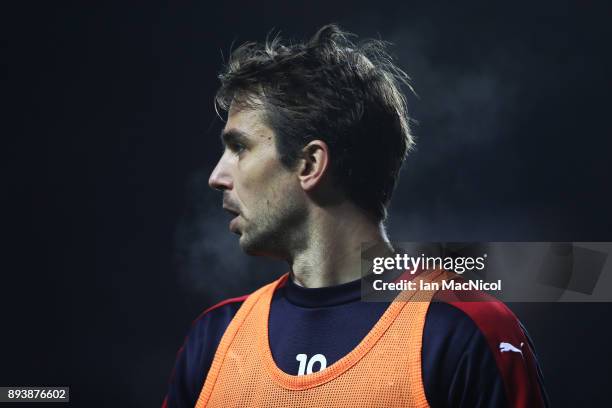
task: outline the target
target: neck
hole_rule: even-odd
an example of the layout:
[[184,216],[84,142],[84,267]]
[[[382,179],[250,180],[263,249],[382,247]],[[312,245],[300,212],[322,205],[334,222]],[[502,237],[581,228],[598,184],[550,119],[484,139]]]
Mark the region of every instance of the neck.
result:
[[362,244],[367,243],[385,244],[390,247],[382,222],[375,221],[353,205],[346,203],[330,209],[316,208],[311,214],[306,233],[307,239],[305,245],[294,253],[289,261],[291,266],[292,278],[296,284],[309,288],[314,288],[338,285],[361,278],[361,256]]

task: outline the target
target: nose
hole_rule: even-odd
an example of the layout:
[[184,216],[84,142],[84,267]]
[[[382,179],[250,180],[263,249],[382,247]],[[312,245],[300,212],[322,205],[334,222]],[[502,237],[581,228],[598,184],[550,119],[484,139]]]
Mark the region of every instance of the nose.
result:
[[233,188],[233,181],[230,173],[228,164],[225,159],[226,155],[224,154],[219,161],[213,170],[209,178],[209,186],[214,189],[221,191],[230,190]]

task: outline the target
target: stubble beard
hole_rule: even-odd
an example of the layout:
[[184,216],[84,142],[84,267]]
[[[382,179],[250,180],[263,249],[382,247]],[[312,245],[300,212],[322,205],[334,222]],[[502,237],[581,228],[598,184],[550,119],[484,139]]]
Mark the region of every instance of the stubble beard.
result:
[[260,215],[249,219],[241,235],[239,243],[243,251],[249,255],[258,256],[266,256],[279,259],[285,259],[299,247],[305,239],[304,231],[308,212],[305,207],[287,200],[284,205],[268,205],[262,210]]

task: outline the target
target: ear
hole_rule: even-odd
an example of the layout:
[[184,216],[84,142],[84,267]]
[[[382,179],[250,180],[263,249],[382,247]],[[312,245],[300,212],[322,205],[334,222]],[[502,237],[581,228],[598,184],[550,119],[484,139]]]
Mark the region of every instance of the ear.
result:
[[327,144],[321,140],[315,140],[308,143],[302,150],[302,157],[298,174],[301,186],[306,191],[311,191],[315,186],[319,185],[321,181],[326,173],[329,163],[329,150]]

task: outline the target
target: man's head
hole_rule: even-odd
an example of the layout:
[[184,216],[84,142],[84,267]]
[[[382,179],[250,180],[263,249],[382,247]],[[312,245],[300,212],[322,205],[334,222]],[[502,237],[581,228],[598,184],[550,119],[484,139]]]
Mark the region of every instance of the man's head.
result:
[[240,235],[240,244],[247,253],[283,256],[277,252],[286,246],[294,247],[296,243],[288,241],[294,240],[292,232],[301,230],[306,219],[307,209],[306,201],[297,173],[285,167],[280,160],[275,144],[276,135],[265,123],[261,109],[241,108],[237,105],[232,105],[226,125],[221,135],[225,150],[210,177],[209,183],[211,187],[224,191],[223,207],[235,216],[230,223],[230,230]]
[[321,207],[339,200],[348,200],[375,221],[383,221],[403,160],[413,141],[409,131],[405,100],[400,89],[400,83],[407,84],[406,75],[392,64],[381,41],[369,41],[357,45],[349,40],[348,35],[332,24],[321,28],[307,43],[285,45],[277,38],[264,44],[247,43],[234,51],[224,72],[220,75],[221,85],[216,97],[216,106],[228,112],[228,120],[223,133],[225,152],[210,178],[210,186],[224,191],[224,204],[229,210],[240,214],[231,224],[232,230],[241,234],[241,246],[250,253],[264,253],[271,248],[297,239],[290,233],[301,227],[312,205]]

